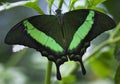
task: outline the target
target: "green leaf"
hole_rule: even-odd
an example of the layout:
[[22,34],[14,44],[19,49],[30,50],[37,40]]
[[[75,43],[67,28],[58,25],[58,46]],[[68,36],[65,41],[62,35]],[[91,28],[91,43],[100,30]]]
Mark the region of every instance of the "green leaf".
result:
[[90,60],[91,62],[90,63],[91,67],[94,72],[94,73],[100,77],[109,77],[107,76],[112,77],[113,77],[114,73],[113,72],[116,67],[116,62],[114,58],[112,52],[113,54],[113,50],[114,49],[102,52],[97,53],[95,57],[94,55]]
[[79,0],[71,0],[68,8],[70,11],[74,6],[74,4]]
[[72,61],[67,61],[69,62],[65,62],[64,65],[61,65],[61,75],[64,77],[66,77],[70,75],[71,73],[72,75],[72,73],[77,66],[77,63],[76,63]]
[[66,77],[63,77],[61,82],[63,83],[61,84],[71,84],[75,83],[76,79],[77,78],[73,75],[70,75]]
[[90,3],[89,0],[85,0],[85,6],[88,7]]
[[48,4],[50,8],[51,8],[54,2],[54,0],[46,0],[46,1]]
[[22,5],[28,7],[36,11],[41,14],[45,14],[44,13],[40,7],[38,5],[38,1],[40,0],[31,0],[33,1],[28,1],[28,3]]
[[77,6],[75,7],[76,11],[78,9],[85,9],[87,7],[85,6]]
[[101,3],[105,2],[107,0],[91,0],[91,3],[95,6],[96,6]]
[[[116,59],[119,60],[120,60],[120,42],[119,40],[116,44],[116,45],[114,53]],[[111,33],[112,38],[116,39],[114,38],[120,38],[120,23],[119,23],[112,34]]]
[[11,3],[7,2],[2,4],[4,5],[0,6],[0,11],[6,10],[19,6],[23,6],[28,7],[32,9],[41,14],[44,14],[44,12],[39,8],[38,3],[39,0],[30,0],[26,1],[22,1]]
[[95,7],[96,6],[101,3],[105,2],[107,0],[89,0],[91,1],[87,0],[87,4],[89,1],[89,8]]
[[46,0],[47,4],[48,2],[49,10],[50,15],[51,14],[52,8],[52,6],[54,2],[54,0]]
[[64,0],[60,0],[58,7],[58,9],[62,9],[61,8],[64,2]]
[[120,84],[120,63],[117,69],[117,71],[115,77],[115,84]]
[[91,7],[93,8],[89,8],[91,9],[99,11],[106,14],[106,10],[102,8],[98,7]]

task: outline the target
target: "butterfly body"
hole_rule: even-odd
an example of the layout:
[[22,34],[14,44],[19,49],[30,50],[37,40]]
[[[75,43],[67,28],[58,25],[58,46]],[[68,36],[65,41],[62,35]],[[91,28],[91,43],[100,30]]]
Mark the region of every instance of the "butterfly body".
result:
[[55,62],[57,69],[57,77],[60,81],[61,77],[59,69],[59,66],[70,59],[71,60],[78,61],[81,65],[82,69],[82,73],[85,74],[86,72],[82,62],[82,57],[85,52],[87,48],[90,44],[90,41],[105,31],[109,30],[115,27],[115,24],[113,20],[108,16],[99,12],[91,10],[83,9],[81,10],[77,10],[68,12],[64,14],[61,14],[61,10],[56,10],[56,15],[40,15],[31,17],[24,20],[23,20],[12,28],[8,33],[6,37],[5,42],[8,44],[18,44],[27,46],[35,49],[41,52],[42,55],[45,56],[51,61]]

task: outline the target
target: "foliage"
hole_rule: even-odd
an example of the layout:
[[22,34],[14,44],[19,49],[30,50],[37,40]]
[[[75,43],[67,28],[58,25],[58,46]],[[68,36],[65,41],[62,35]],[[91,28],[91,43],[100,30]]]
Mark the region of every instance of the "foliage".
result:
[[[91,78],[92,77],[94,78],[90,80],[97,79],[105,78],[104,79],[108,78],[112,80],[114,79],[115,80],[115,84],[119,84],[120,82],[120,66],[119,62],[120,58],[120,23],[117,22],[119,22],[119,10],[115,10],[118,9],[120,5],[118,5],[120,2],[119,0],[114,1],[114,0],[109,0],[111,1],[105,0],[84,0],[84,4],[82,5],[80,5],[81,1],[80,3],[81,0],[68,0],[70,2],[67,2],[67,0],[45,0],[49,8],[49,14],[52,14],[52,8],[55,6],[53,5],[57,5],[57,8],[61,9],[65,5],[70,12],[70,10],[83,9],[92,9],[100,11],[107,14],[108,12],[109,11],[111,15],[112,16],[116,19],[115,20],[118,24],[117,27],[112,30],[108,32],[103,36],[109,36],[102,43],[96,42],[100,44],[99,45],[95,45],[95,39],[92,43],[91,49],[89,52],[88,50],[89,54],[84,60],[84,64],[85,63],[88,69],[87,70],[88,73],[86,78],[83,78],[80,74],[79,66],[77,63],[69,62],[68,62],[61,66],[61,71],[63,78],[61,81],[56,81],[58,80],[54,79],[54,75],[55,71],[53,70],[52,69],[52,63],[50,62],[48,62],[48,66],[47,71],[46,68],[47,64],[47,60],[41,57],[42,58],[39,58],[40,53],[33,52],[33,49],[32,51],[28,49],[24,49],[18,52],[12,53],[11,47],[3,49],[1,49],[1,44],[0,47],[0,51],[5,50],[9,53],[0,53],[1,57],[0,61],[2,65],[0,65],[0,73],[1,77],[0,81],[6,82],[4,81],[10,82],[12,76],[10,77],[5,76],[9,74],[10,73],[6,74],[7,70],[11,69],[13,66],[16,72],[20,72],[22,73],[22,78],[25,78],[27,82],[29,79],[28,84],[43,84],[43,79],[44,81],[45,79],[45,84],[51,84],[49,83],[56,84],[76,84],[80,82],[82,82],[81,83],[85,81],[92,82],[87,80]],[[2,12],[5,10],[9,10],[16,7],[21,6],[27,7],[34,10],[40,14],[45,14],[42,9],[38,4],[39,1],[37,0],[30,0],[28,1],[21,1],[12,3],[6,2],[8,3],[3,3],[0,7],[0,11]],[[5,59],[5,56],[9,56],[10,60],[8,58],[7,62],[3,62],[2,60]],[[43,78],[44,76],[43,70],[44,72],[46,69],[46,75],[46,79]],[[19,71],[17,68],[16,70],[17,66],[23,70]],[[14,83],[1,83],[4,84],[16,84]],[[98,38],[101,40],[102,35],[101,34]],[[103,6],[100,5],[102,5],[106,6],[106,9],[105,10]],[[38,77],[33,78],[34,75],[38,76]],[[37,79],[40,77],[39,76],[40,74],[41,75],[41,79]],[[114,2],[115,6],[113,8],[113,2]],[[2,70],[1,69],[3,69],[3,66],[5,67],[4,70]],[[11,75],[14,72],[10,72]],[[38,82],[38,80],[42,81],[42,82]],[[27,84],[25,82],[21,84]],[[41,71],[41,73],[39,74],[38,73]],[[23,74],[24,72],[25,74],[24,76]],[[116,58],[117,60],[113,59]],[[19,76],[20,78],[21,76],[21,75]],[[54,69],[54,64],[53,67]],[[29,68],[29,72],[28,70]],[[68,70],[69,68],[69,72]],[[2,72],[2,76],[1,74]],[[79,72],[79,76],[78,74]]]
[[119,64],[115,77],[115,84],[120,84],[120,66]]

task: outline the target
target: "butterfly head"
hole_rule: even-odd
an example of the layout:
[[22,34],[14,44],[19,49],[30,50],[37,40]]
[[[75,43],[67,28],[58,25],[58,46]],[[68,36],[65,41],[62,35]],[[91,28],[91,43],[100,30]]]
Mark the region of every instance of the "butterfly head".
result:
[[56,12],[56,15],[61,15],[61,9],[58,9],[54,12]]

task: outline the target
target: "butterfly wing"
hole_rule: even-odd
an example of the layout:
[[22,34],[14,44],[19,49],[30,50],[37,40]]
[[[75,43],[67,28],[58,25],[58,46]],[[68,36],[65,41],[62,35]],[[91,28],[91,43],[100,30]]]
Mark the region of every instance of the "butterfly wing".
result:
[[[54,51],[56,52],[54,54],[58,52],[59,53],[63,52],[62,46],[58,45],[62,43],[59,43],[63,41],[58,41],[62,39],[62,34],[61,35],[60,29],[56,20],[56,17],[51,15],[40,15],[38,16],[31,17],[22,21],[13,27],[8,33],[6,37],[5,42],[8,44],[18,44],[28,46],[32,48],[34,48],[41,51],[42,50],[44,50],[40,48],[43,46],[46,46],[44,47],[48,48],[48,53],[50,49],[51,51],[55,52]],[[33,40],[37,42],[38,43],[36,43],[32,41],[30,40]],[[40,44],[41,46],[41,47],[39,46]],[[60,38],[61,38],[61,39],[57,39]],[[54,45],[51,44],[53,43]]]
[[[65,35],[67,40],[69,40],[69,42],[68,51],[70,60],[79,61],[81,65],[83,74],[87,73],[86,72],[82,62],[82,57],[87,48],[90,44],[90,41],[94,39],[96,37],[102,33],[115,27],[116,24],[115,23],[110,17],[102,13],[96,11],[84,9],[80,10],[77,10],[69,12],[65,14],[64,15],[64,23],[67,23],[64,26],[65,34],[67,35]],[[69,38],[70,37],[72,38]]]
[[62,18],[61,19],[55,16],[51,15],[44,15],[34,16],[24,20],[19,23],[12,28],[8,33],[5,39],[5,43],[10,44],[18,44],[27,46],[35,49],[39,51],[44,55],[50,60],[56,63],[57,69],[57,78],[60,79],[61,79],[60,71],[59,70],[59,66],[63,63],[68,60],[66,56],[67,55],[69,56],[70,60],[78,61],[81,63],[83,74],[85,74],[85,70],[82,61],[82,56],[89,45],[90,41],[96,37],[100,34],[107,30],[112,29],[115,25],[114,21],[112,21],[112,19],[106,15],[98,12],[97,11],[83,10],[75,10],[77,11],[72,11],[64,14]]
[[73,38],[74,33],[76,32],[79,26],[81,26],[86,18],[86,17],[88,14],[88,12],[76,11],[70,11],[72,12],[65,13],[63,17],[63,24],[64,22],[63,27],[64,36],[66,43],[66,48],[68,49],[71,42]]
[[57,78],[60,79],[61,79],[60,73],[59,70],[59,66],[63,63],[68,60],[66,56],[63,54],[65,54],[64,49],[64,44],[62,40],[63,37],[62,34],[58,19],[56,16],[50,15],[40,15],[38,16],[34,16],[26,19],[22,21],[13,27],[8,33],[5,39],[5,43],[10,44],[18,44],[27,46],[35,49],[41,52],[43,56],[45,56],[50,60],[54,62],[55,62],[55,63],[57,67]]

